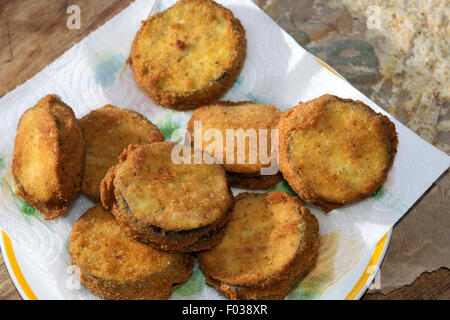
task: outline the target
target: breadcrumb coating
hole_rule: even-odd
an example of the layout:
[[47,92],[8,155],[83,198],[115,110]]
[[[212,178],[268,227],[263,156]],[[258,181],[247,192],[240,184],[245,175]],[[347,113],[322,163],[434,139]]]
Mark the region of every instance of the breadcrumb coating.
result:
[[137,84],[152,100],[164,106],[182,110],[189,109],[216,100],[227,91],[241,71],[246,54],[246,45],[245,32],[239,20],[234,17],[231,11],[210,0],[182,0],[166,10],[156,13],[143,23],[134,40],[129,62],[133,70]]
[[[101,189],[101,199],[105,208],[111,208],[113,213],[130,236],[158,247],[163,250],[182,252],[189,250],[197,250],[210,248],[215,242],[209,243],[203,239],[208,236],[212,240],[218,240],[214,235],[222,230],[229,218],[229,210],[232,206],[233,200],[226,178],[225,171],[221,165],[204,163],[198,164],[193,163],[195,154],[191,153],[191,164],[175,164],[172,160],[172,150],[178,144],[169,142],[156,142],[150,145],[136,146],[131,146],[122,154],[120,163],[109,170],[102,182]],[[198,246],[200,240],[203,246]]]
[[284,114],[278,125],[280,132],[280,169],[291,187],[306,201],[319,205],[326,211],[334,208],[366,197],[374,193],[384,182],[395,157],[398,140],[394,124],[385,116],[377,113],[362,102],[339,98],[331,95],[325,95],[305,103],[301,103]]
[[69,248],[73,265],[78,268],[81,282],[95,294],[103,298],[112,299],[165,299],[169,298],[173,290],[188,279],[192,271],[194,260],[192,256],[185,254],[174,254],[163,252],[129,238],[119,225],[110,212],[103,209],[101,205],[96,205],[85,213],[75,224],[71,233]]
[[130,144],[141,145],[164,140],[164,137],[157,127],[142,115],[132,110],[124,109],[109,105],[92,111],[80,120],[80,124],[86,143],[86,151],[85,168],[81,187],[81,191],[85,194],[92,200],[96,202],[100,202],[100,184],[109,168],[116,164],[120,155]]
[[57,95],[48,95],[43,98],[33,107],[24,112],[19,122],[15,140],[12,170],[16,185],[18,194],[45,215],[45,219],[49,220],[54,219],[66,212],[75,196],[79,190],[84,166],[85,144],[79,124],[71,108],[66,105]]
[[318,234],[318,223],[316,219],[297,197],[291,196],[283,192],[277,191],[265,194],[257,193],[244,193],[237,196],[231,219],[225,230],[225,234],[221,242],[209,251],[202,252],[197,255],[200,267],[207,277],[207,282],[217,288],[219,292],[233,299],[274,299],[284,297],[295,285],[299,279],[303,276],[314,266],[318,252],[319,241]]

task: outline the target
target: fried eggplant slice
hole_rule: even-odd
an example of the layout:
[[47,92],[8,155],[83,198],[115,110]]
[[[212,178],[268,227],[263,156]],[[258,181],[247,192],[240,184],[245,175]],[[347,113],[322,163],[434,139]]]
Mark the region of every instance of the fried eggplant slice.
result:
[[190,252],[209,249],[217,243],[230,216],[230,209],[233,204],[233,198],[227,183],[225,171],[221,165],[204,163],[194,164],[195,152],[188,154],[191,164],[182,163],[178,164],[174,163],[172,157],[172,151],[177,144],[169,142],[156,142],[152,144],[140,146],[130,146],[121,156],[120,163],[109,170],[101,184],[101,199],[105,208],[111,208],[113,214],[124,230],[132,237],[162,250],[174,252]]
[[143,299],[168,299],[174,290],[188,279],[193,270],[194,258],[189,254],[173,254],[157,250],[145,244],[129,238],[116,221],[110,211],[105,210],[101,205],[96,205],[85,213],[75,224],[71,232],[69,249],[73,266],[78,269],[80,280],[90,291],[101,298],[118,300]]
[[283,299],[315,265],[317,258],[319,245],[318,226],[317,220],[301,202],[298,198],[281,191],[265,193],[243,193],[238,195],[235,200],[235,204],[230,221],[225,229],[225,233],[221,242],[209,251],[201,252],[197,254],[200,267],[207,277],[206,282],[214,287],[222,294],[231,299]]
[[234,17],[231,11],[211,0],[181,0],[171,7],[161,12],[156,13],[144,21],[133,42],[130,57],[128,61],[133,70],[136,83],[154,102],[166,107],[181,110],[192,109],[199,105],[208,103],[216,100],[224,94],[231,86],[241,70],[246,56],[246,45],[245,31],[239,20]]
[[68,106],[56,95],[48,95],[43,98],[33,107],[24,112],[18,124],[17,134],[15,140],[12,170],[18,194],[45,215],[45,219],[50,220],[54,219],[66,212],[80,188],[84,165],[85,145],[80,127],[72,109]]
[[[209,152],[224,163],[225,168],[229,174],[231,187],[244,187],[251,189],[271,188],[280,181],[278,174],[261,175],[261,169],[272,166],[271,158],[272,154],[272,134],[283,112],[274,106],[255,103],[250,101],[238,102],[219,101],[195,110],[189,122],[187,127],[192,136],[195,147],[197,141],[202,141],[202,149]],[[221,137],[210,136],[209,132],[218,132]],[[216,138],[224,142],[216,148]],[[261,150],[266,151],[261,155]]]
[[109,168],[116,164],[121,153],[131,144],[139,145],[151,143],[164,140],[164,136],[155,125],[142,115],[132,110],[124,109],[109,105],[92,111],[81,119],[80,123],[86,143],[86,150],[85,167],[81,187],[81,191],[91,199],[96,202],[100,202],[100,184]]
[[288,183],[299,196],[306,201],[316,204],[326,211],[366,197],[374,193],[383,184],[392,165],[396,152],[398,141],[395,125],[385,116],[374,111],[362,102],[349,99],[343,99],[330,95],[325,95],[308,102],[302,103],[286,112],[280,120],[278,125],[280,136],[280,169]]

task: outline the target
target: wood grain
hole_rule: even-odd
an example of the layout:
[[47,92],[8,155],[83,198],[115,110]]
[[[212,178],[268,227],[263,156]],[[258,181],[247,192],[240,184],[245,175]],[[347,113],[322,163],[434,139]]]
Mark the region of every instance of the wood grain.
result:
[[450,300],[450,270],[446,268],[442,268],[430,273],[427,272],[423,273],[411,284],[395,290],[385,295],[386,294],[375,293],[367,294],[362,298],[365,300],[415,300],[419,299],[424,300]]
[[[0,0],[0,98],[4,95],[33,76],[71,47],[123,9],[133,1],[131,0],[98,0],[94,1],[82,0],[20,0]],[[450,273],[448,269],[442,268],[432,273],[424,273],[412,284],[394,291],[386,295],[378,294],[366,294],[363,299],[450,299]],[[0,299],[21,299],[9,276],[2,257],[0,255]],[[66,10],[69,5],[78,5],[81,10],[81,30],[69,30],[66,26],[67,15]],[[390,262],[385,260],[384,264]],[[407,215],[404,219],[408,219]]]
[[[43,1],[29,0],[1,0],[0,5],[0,87],[0,97],[7,93],[33,76],[75,44],[130,4],[133,0],[98,0],[94,1],[82,0],[47,0]],[[68,16],[66,12],[69,5],[79,5],[81,12],[81,30],[71,30],[67,28],[66,23]]]
[[17,300],[21,299],[21,297],[14,285],[10,277],[3,259],[3,252],[1,256],[0,254],[0,299],[3,300]]

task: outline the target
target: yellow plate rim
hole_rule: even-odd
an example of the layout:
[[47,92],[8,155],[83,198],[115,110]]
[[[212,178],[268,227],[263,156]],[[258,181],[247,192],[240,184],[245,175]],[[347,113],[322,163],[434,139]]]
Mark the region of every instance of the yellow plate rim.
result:
[[[370,260],[364,271],[357,282],[347,295],[344,300],[353,300],[358,299],[363,295],[369,284],[369,280],[375,276],[377,269],[376,269],[381,263],[384,256],[390,240],[391,232],[390,230],[378,242],[373,252]],[[8,261],[14,276],[17,281],[16,285],[18,285],[24,294],[26,299],[31,300],[39,300],[37,296],[36,296],[26,280],[19,265],[9,236],[2,229],[2,237],[5,251],[4,256]]]

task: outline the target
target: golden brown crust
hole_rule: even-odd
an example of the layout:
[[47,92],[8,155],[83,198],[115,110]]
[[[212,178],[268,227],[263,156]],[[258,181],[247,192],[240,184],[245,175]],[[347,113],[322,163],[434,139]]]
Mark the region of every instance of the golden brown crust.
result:
[[137,146],[133,146],[125,152],[116,168],[114,180],[115,200],[122,203],[138,219],[144,224],[170,231],[185,231],[203,227],[220,220],[226,213],[233,202],[226,179],[225,171],[222,166],[216,164],[196,163],[194,151],[187,155],[191,163],[178,163],[171,152],[177,152],[175,148],[182,146],[172,142],[156,142],[152,144]]
[[325,95],[315,99],[298,105],[285,113],[281,118],[278,125],[280,137],[279,164],[281,172],[292,188],[303,200],[316,204],[327,212],[346,204],[366,197],[374,193],[384,182],[395,157],[398,140],[394,124],[385,116],[374,111],[362,102],[349,99],[343,99],[330,95]]
[[152,143],[158,141],[163,141],[164,137],[157,127],[146,118],[137,112],[131,110],[119,108],[111,105],[108,105],[92,111],[80,120],[80,124],[86,143],[86,151],[85,168],[81,188],[82,192],[95,202],[100,202],[100,184],[109,168],[118,162],[118,158],[122,152],[128,145],[133,144],[139,145]]
[[212,278],[208,277],[205,280],[206,283],[216,288],[219,293],[232,300],[282,300],[293,290],[297,287],[300,281],[308,274],[311,269],[313,269],[316,261],[313,257],[312,267],[299,274],[291,279],[281,279],[265,287],[251,286],[235,286],[220,282]]
[[17,193],[37,209],[44,214],[46,220],[54,219],[66,212],[80,188],[84,165],[85,145],[80,127],[71,108],[61,101],[57,95],[48,95],[43,98],[33,107],[27,110],[22,116],[19,122],[15,141],[14,154],[12,169],[17,188]]
[[232,195],[226,181],[225,170],[219,165],[194,164],[188,165],[181,164],[176,165],[171,162],[171,151],[176,144],[168,142],[157,142],[150,145],[140,146],[130,146],[121,157],[120,163],[109,170],[102,182],[101,189],[101,199],[105,208],[111,208],[114,215],[122,227],[130,236],[160,249],[173,252],[189,252],[209,249],[219,241],[224,226],[228,222],[233,201]]
[[180,232],[168,231],[160,228],[149,226],[144,224],[130,213],[123,204],[123,201],[116,201],[112,207],[112,213],[124,231],[132,238],[145,243],[157,249],[169,252],[178,253],[185,253],[196,252],[210,249],[219,243],[223,235],[225,226],[228,222],[231,216],[231,210],[218,221],[209,225],[199,228]]
[[[138,85],[152,100],[160,105],[180,110],[191,109],[218,99],[229,89],[241,71],[246,55],[247,42],[245,36],[245,31],[239,20],[234,17],[231,11],[210,0],[181,0],[167,10],[154,14],[148,20],[144,21],[133,42],[129,63],[134,72],[134,76]],[[147,46],[140,43],[146,39],[156,44],[155,48],[160,48],[152,55]],[[224,34],[214,33],[214,27],[221,28],[227,28]],[[179,23],[178,14],[183,16],[183,23]],[[191,64],[195,65],[199,64],[201,71],[196,67],[191,68]],[[165,89],[162,81],[170,84]],[[216,26],[215,22],[220,20],[224,22]],[[182,85],[173,86],[173,82],[182,83]],[[172,70],[174,65],[178,65],[180,70],[176,68]],[[203,79],[208,74],[211,78]],[[161,37],[160,30],[164,30]],[[223,50],[216,50],[221,46]]]
[[229,183],[231,187],[238,188],[253,190],[263,190],[272,188],[276,186],[282,179],[281,172],[274,175],[245,174],[229,172],[227,172],[227,178]]
[[91,291],[102,298],[111,299],[168,299],[175,288],[187,281],[192,271],[194,260],[192,256],[185,254],[173,254],[162,252],[128,238],[109,211],[104,210],[101,206],[97,205],[86,212],[75,224],[71,233],[69,248],[72,262],[79,274],[81,282]]
[[[202,148],[207,151],[211,147],[212,141],[207,141],[205,135],[208,130],[217,130],[221,134],[224,141],[222,151],[222,159],[225,169],[229,172],[251,174],[260,174],[262,168],[270,167],[271,163],[267,161],[261,161],[261,159],[270,160],[271,150],[271,136],[283,112],[272,105],[259,104],[251,101],[236,102],[222,101],[218,101],[196,109],[188,123],[187,128],[193,137],[192,141],[202,139]],[[245,145],[245,154],[240,154],[239,139],[235,136],[233,141],[234,159],[233,163],[227,163],[227,130],[234,129],[236,135],[240,129],[243,135],[253,132],[256,139],[257,146],[252,159],[249,146],[250,138],[246,136]],[[259,130],[264,130],[267,135],[266,144],[266,155],[260,155],[260,138],[264,132]],[[201,129],[194,130],[196,122],[201,122]],[[218,157],[215,152],[211,152],[212,155]],[[240,157],[246,156],[239,162]]]
[[210,251],[202,252],[197,255],[200,267],[207,277],[207,282],[215,287],[221,293],[232,299],[281,299],[291,291],[302,277],[315,265],[319,247],[318,226],[317,220],[301,202],[297,197],[291,196],[284,192],[277,191],[264,194],[243,193],[237,196],[231,220],[226,228],[224,237],[220,243]]

